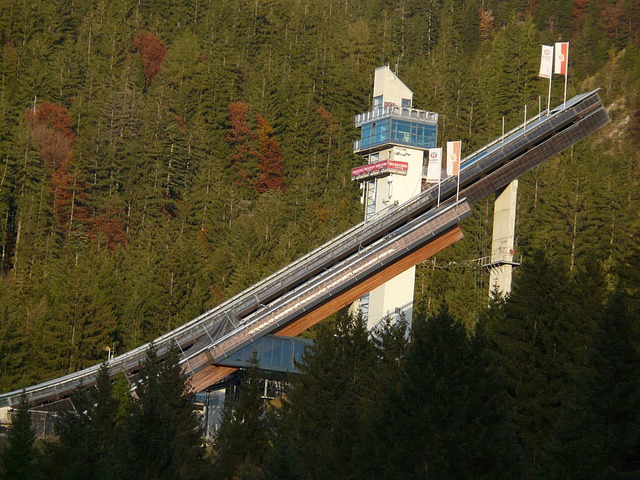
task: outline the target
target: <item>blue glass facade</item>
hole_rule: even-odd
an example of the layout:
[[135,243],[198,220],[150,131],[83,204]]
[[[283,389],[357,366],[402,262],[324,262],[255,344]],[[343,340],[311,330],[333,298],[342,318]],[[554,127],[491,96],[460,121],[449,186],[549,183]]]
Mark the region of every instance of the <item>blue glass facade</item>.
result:
[[264,370],[286,372],[297,372],[294,362],[299,362],[306,346],[312,343],[309,339],[298,338],[267,335],[253,343],[236,352],[219,364],[227,366],[244,367],[249,365],[255,350],[258,359],[260,368]]
[[387,117],[368,123],[362,125],[361,137],[359,145],[360,150],[364,150],[388,144],[392,144],[401,145],[423,149],[436,147],[437,126],[416,121]]

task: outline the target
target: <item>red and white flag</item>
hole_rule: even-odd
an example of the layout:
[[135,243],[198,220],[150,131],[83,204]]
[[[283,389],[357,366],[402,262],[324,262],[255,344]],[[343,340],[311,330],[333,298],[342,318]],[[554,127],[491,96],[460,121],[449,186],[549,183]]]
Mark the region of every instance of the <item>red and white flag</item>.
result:
[[555,51],[554,74],[567,75],[568,65],[569,42],[556,42],[555,45]]
[[461,141],[447,141],[447,165],[446,169],[448,174],[451,176],[458,176],[460,171],[461,149]]
[[540,70],[539,76],[545,78],[551,78],[552,74],[553,60],[554,46],[542,45],[541,59]]
[[429,155],[427,169],[427,182],[435,183],[440,182],[441,178],[442,168],[442,147],[432,148],[427,150]]

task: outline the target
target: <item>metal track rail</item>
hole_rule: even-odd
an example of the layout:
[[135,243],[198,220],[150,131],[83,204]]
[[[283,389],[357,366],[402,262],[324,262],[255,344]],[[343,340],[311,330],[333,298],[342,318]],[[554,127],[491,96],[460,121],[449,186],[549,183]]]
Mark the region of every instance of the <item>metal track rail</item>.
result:
[[[160,359],[175,341],[183,352],[185,362],[224,339],[243,331],[255,312],[281,298],[352,256],[434,208],[438,203],[438,187],[433,187],[401,205],[392,207],[366,221],[355,226],[251,287],[183,325],[154,340]],[[597,90],[574,97],[562,106],[532,119],[462,160],[459,197],[465,197],[470,204],[486,197],[522,174],[610,122]],[[29,402],[40,402],[66,396],[80,385],[93,384],[100,364],[80,371],[30,387],[25,390]],[[109,363],[112,372],[122,371],[135,376],[150,344],[145,344],[112,359]],[[453,203],[456,196],[457,178],[448,178],[439,187],[441,204]],[[17,403],[21,392],[15,391],[0,395],[0,407]]]
[[446,206],[430,211],[318,275],[303,285],[287,293],[272,303],[251,314],[239,329],[214,341],[188,356],[184,361],[192,374],[211,363],[217,363],[254,341],[290,323],[328,300],[350,289],[354,285],[430,241],[449,228],[460,223],[462,219],[472,213],[468,204],[464,199],[452,205]]

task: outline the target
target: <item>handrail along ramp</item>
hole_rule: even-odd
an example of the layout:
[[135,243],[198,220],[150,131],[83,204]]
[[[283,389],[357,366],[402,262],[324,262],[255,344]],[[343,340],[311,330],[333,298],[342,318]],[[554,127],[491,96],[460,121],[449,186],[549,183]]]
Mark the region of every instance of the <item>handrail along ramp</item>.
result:
[[[174,341],[182,350],[185,369],[196,371],[187,365],[208,352],[209,361],[215,357],[215,346],[246,331],[246,324],[255,318],[255,313],[269,305],[277,305],[297,288],[311,288],[316,277],[321,281],[323,273],[379,241],[390,242],[394,232],[435,208],[438,203],[438,187],[432,187],[405,203],[391,207],[367,221],[358,224],[244,291],[181,326],[154,340],[160,359]],[[451,177],[440,183],[440,203],[444,207],[455,202],[456,196],[471,204],[490,195],[516,178],[609,123],[610,119],[598,94],[598,89],[577,96],[555,109],[534,118],[495,140],[463,160],[460,173],[460,191],[457,196],[457,178]],[[25,391],[29,402],[42,402],[69,395],[77,386],[94,384],[100,364],[86,369],[29,387]],[[145,344],[112,359],[109,364],[113,374],[122,371],[135,377],[149,344]],[[0,395],[0,407],[17,404],[22,391],[14,391]]]

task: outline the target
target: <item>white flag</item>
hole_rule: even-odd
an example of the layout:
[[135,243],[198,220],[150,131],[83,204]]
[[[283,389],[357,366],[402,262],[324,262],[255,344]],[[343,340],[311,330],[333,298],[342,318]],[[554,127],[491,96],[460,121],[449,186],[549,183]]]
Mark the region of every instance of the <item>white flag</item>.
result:
[[567,75],[568,58],[569,50],[569,42],[556,42],[555,45],[555,51],[554,74]]
[[553,61],[554,47],[552,46],[542,45],[541,59],[540,70],[539,76],[545,78],[551,78],[552,74]]
[[461,141],[447,141],[447,165],[446,169],[449,176],[458,176],[460,171],[461,149]]
[[429,157],[428,159],[427,174],[427,182],[435,183],[440,182],[441,178],[442,168],[442,147],[427,149]]

